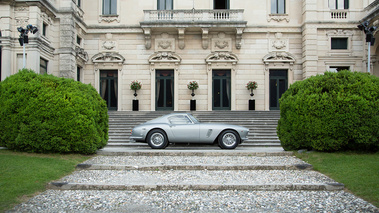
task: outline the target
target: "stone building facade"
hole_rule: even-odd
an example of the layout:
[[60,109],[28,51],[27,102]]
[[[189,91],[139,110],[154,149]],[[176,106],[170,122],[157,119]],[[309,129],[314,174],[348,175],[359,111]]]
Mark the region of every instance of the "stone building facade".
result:
[[[248,81],[257,81],[258,87],[254,92],[255,110],[275,110],[280,108],[278,101],[281,95],[292,83],[329,70],[348,69],[361,72],[367,72],[368,47],[371,50],[370,61],[371,74],[379,76],[379,42],[369,47],[365,41],[365,34],[357,28],[358,24],[368,20],[370,26],[379,26],[378,0],[265,0],[261,1],[233,0],[90,0],[1,0],[0,4],[1,80],[23,68],[23,48],[18,41],[19,33],[16,28],[31,24],[40,30],[35,34],[29,33],[29,43],[25,46],[26,54],[26,67],[34,70],[39,73],[46,73],[77,80],[94,86],[107,102],[109,109],[124,111],[131,111],[135,92],[129,88],[132,81],[136,80],[142,83],[142,89],[138,90],[139,110],[146,111],[165,110],[186,111],[190,110],[191,91],[186,86],[191,81],[197,81],[200,87],[195,91],[196,109],[201,111],[224,110],[249,110],[250,91],[245,88]],[[374,37],[379,40],[379,34],[375,30]]]

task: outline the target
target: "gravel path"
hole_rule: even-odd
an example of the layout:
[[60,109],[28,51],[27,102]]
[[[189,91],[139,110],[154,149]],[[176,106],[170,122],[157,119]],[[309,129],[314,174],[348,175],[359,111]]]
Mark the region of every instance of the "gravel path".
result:
[[83,163],[86,164],[97,164],[120,165],[145,166],[146,165],[286,165],[301,164],[305,164],[305,162],[295,157],[291,156],[276,156],[268,157],[246,156],[99,156],[91,159]]
[[[263,157],[244,155],[226,154],[222,157],[218,152],[213,156],[212,152],[204,156],[200,153],[198,157],[194,153],[175,155],[171,152],[154,154],[149,152],[137,157],[134,153],[129,156],[98,156],[83,163],[87,165],[103,165],[105,168],[87,167],[83,166],[70,175],[64,177],[56,183],[63,183],[59,190],[50,189],[15,207],[11,212],[155,212],[315,212],[372,212],[379,213],[379,209],[367,202],[337,187],[333,188],[336,182],[323,174],[306,168],[299,168],[292,165],[305,165],[304,161],[291,156],[284,156],[280,153],[276,156],[267,156]],[[164,165],[175,165],[184,168],[195,165],[207,166],[214,166],[212,170],[189,167],[189,169],[167,169]],[[274,166],[269,170],[253,169],[247,169],[252,165],[267,165]],[[311,185],[334,185],[330,188],[311,188]],[[284,165],[283,169],[277,170],[275,165]],[[244,186],[262,186],[261,188],[239,187]],[[184,186],[188,187],[157,187],[153,186]],[[106,168],[117,167],[117,165],[125,166],[111,170]],[[140,188],[126,187],[128,186],[144,186]],[[222,166],[235,169],[225,170]],[[211,186],[203,189],[202,185]],[[81,187],[88,189],[83,191]],[[246,169],[240,170],[241,166]],[[76,187],[77,190],[70,190]]]
[[238,191],[234,190],[230,191],[94,191],[90,190],[86,191],[70,190],[49,190],[31,199],[29,202],[17,206],[14,210],[16,212],[34,212],[38,213],[47,212],[289,212],[294,213],[301,212],[378,212],[378,209],[363,200],[343,191],[281,191],[277,192],[267,191]]

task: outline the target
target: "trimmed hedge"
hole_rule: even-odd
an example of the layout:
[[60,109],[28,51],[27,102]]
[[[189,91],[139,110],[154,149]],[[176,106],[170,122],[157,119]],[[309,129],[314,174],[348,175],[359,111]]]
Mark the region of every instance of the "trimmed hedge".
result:
[[60,78],[50,75],[39,75],[32,71],[24,69],[0,82],[0,146],[4,146],[12,150],[42,153],[73,153],[92,154],[106,145],[108,138],[108,120],[107,107],[105,102],[91,85],[87,85],[67,78]]
[[285,150],[294,150],[303,149],[323,151],[354,150],[371,151],[375,151],[379,150],[379,78],[365,73],[346,71],[335,73],[327,72],[323,75],[318,75],[302,81],[295,82],[282,96],[280,103],[281,117],[278,123],[277,132],[282,145]]

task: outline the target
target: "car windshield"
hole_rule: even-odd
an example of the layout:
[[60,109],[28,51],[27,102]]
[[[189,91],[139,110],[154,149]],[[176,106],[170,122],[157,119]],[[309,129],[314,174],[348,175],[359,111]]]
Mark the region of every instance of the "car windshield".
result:
[[188,115],[193,122],[193,123],[198,124],[200,123],[197,118],[196,118],[192,115],[188,114],[190,115]]

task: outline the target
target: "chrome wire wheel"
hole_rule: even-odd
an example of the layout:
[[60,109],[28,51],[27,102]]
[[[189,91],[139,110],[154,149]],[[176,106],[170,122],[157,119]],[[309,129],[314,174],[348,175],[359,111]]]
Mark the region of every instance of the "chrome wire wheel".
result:
[[168,144],[168,140],[166,135],[164,131],[163,130],[155,129],[150,132],[147,137],[147,142],[149,146],[153,149],[162,149],[166,148]]
[[239,140],[239,135],[235,132],[231,130],[227,130],[223,132],[222,132],[219,138],[219,146],[224,149],[233,149],[237,147],[239,143],[240,139]]
[[232,133],[228,133],[224,134],[222,138],[223,142],[226,146],[233,146],[237,141],[237,140],[236,136]]
[[163,135],[160,133],[156,133],[152,134],[152,135],[150,139],[151,144],[153,144],[155,146],[160,146],[164,143],[165,139]]

